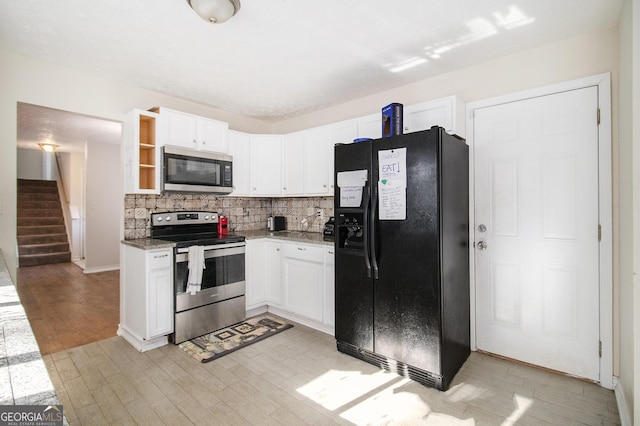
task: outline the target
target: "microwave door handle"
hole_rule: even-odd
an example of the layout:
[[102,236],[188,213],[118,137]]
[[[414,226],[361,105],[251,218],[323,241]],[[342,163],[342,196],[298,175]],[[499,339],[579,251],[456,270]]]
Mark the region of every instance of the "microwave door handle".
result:
[[[372,277],[372,271],[370,259],[368,230],[365,227],[364,238],[364,252],[365,264],[367,271],[367,277],[370,278]],[[365,226],[369,226],[367,222],[369,215],[370,204],[371,200],[369,188],[367,186],[365,195],[364,206],[364,210]]]

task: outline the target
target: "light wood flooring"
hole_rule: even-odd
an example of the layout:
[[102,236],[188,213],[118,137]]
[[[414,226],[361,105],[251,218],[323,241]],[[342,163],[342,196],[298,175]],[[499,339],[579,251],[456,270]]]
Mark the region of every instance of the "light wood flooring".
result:
[[18,288],[49,373],[70,425],[130,424],[179,425],[328,425],[332,424],[487,425],[620,425],[614,393],[593,384],[479,353],[472,353],[447,392],[440,392],[387,372],[336,351],[333,337],[298,324],[291,329],[207,364],[198,363],[178,347],[172,344],[141,354],[120,337],[114,337],[118,320],[118,272],[85,275],[74,265],[65,263],[63,267],[51,265],[18,269]]
[[119,322],[119,271],[113,271],[90,274],[84,274],[78,266],[72,263],[54,264],[17,268],[17,291],[30,323],[36,340],[43,355],[49,354],[116,336],[117,327]]

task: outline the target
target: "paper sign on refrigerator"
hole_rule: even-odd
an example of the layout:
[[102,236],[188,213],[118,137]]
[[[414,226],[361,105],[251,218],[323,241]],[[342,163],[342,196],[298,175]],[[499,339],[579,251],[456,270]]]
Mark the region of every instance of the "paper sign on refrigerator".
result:
[[337,172],[337,183],[340,193],[340,207],[360,207],[362,200],[363,188],[368,180],[368,170],[354,170],[356,171]]
[[406,188],[407,179],[406,170],[406,148],[399,148],[395,149],[378,151],[379,169],[379,181],[395,181],[402,182]]
[[407,184],[406,163],[406,148],[397,148],[399,149],[384,150],[378,151],[379,169],[378,194],[379,216],[380,220],[406,220],[406,188]]

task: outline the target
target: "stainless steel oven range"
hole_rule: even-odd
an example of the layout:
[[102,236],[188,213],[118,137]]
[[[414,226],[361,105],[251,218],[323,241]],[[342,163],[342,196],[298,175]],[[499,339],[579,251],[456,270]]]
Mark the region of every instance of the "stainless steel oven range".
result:
[[[246,319],[245,300],[245,238],[241,236],[217,233],[218,213],[198,211],[152,213],[151,218],[151,238],[175,242],[174,257],[174,286],[175,292],[174,309],[175,313],[173,343],[177,344],[193,338],[242,321]],[[189,273],[189,251],[197,246],[202,246],[204,251],[204,268],[202,272],[201,289],[193,294],[186,292]]]

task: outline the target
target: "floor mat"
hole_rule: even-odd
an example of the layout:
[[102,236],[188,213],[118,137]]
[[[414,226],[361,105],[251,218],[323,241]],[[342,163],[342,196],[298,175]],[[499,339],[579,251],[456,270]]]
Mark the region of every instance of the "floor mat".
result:
[[242,322],[190,340],[182,343],[179,346],[190,355],[202,363],[206,363],[279,333],[293,327],[294,326],[279,318],[267,314],[263,314],[246,320]]

